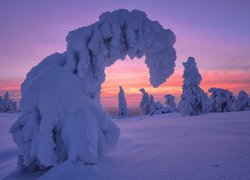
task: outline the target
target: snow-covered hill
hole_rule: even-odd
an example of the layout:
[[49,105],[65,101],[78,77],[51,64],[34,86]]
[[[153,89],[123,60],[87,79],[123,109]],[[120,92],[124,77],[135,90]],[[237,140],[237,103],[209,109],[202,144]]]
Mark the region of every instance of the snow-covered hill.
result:
[[120,120],[116,120],[117,125],[121,128],[121,136],[116,148],[109,151],[101,160],[97,165],[92,165],[86,166],[79,163],[72,163],[68,161],[52,169],[45,173],[24,173],[20,174],[12,171],[15,169],[16,147],[8,133],[8,129],[16,117],[16,114],[0,114],[0,177],[4,179],[30,179],[40,177],[42,179],[113,179],[133,179],[137,180],[144,179],[214,179],[250,179],[250,111],[246,112],[218,113],[211,113],[206,115],[190,117],[184,117],[179,114],[168,114],[152,116],[141,116]]

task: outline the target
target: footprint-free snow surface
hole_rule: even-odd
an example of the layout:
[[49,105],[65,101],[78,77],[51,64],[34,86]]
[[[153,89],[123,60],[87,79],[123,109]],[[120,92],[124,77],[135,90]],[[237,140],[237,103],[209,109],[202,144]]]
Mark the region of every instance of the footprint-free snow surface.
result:
[[8,132],[9,128],[17,116],[16,114],[0,114],[0,175],[1,179],[54,179],[66,180],[71,179],[77,180],[88,179],[111,179],[118,180],[133,179],[137,180],[156,179],[227,179],[250,179],[250,111],[246,112],[216,113],[199,116],[189,117],[184,117],[176,113],[151,116],[141,116],[115,121],[121,130],[121,136],[116,148],[108,151],[98,164],[94,165],[84,165],[80,163],[74,163],[67,161],[53,168],[46,172],[24,173],[20,173],[15,170],[17,149]]

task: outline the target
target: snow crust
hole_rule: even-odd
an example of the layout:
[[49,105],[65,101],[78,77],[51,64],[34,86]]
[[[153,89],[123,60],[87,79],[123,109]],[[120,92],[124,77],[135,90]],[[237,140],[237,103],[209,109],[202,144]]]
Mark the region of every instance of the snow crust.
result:
[[199,86],[202,79],[202,78],[196,66],[196,63],[194,58],[193,57],[189,57],[187,61],[183,63],[184,68],[183,80],[184,78],[182,87],[183,91],[181,96],[181,100],[179,104],[179,109],[181,114],[184,115],[198,115],[207,113],[209,109],[208,103],[208,99],[207,95]]
[[[242,112],[218,113],[211,113],[200,116],[182,116],[176,113],[163,114],[152,116],[140,116],[119,120],[116,122],[122,132],[120,139],[115,149],[106,153],[105,157],[101,158],[99,163],[91,166],[78,162],[66,161],[57,165],[42,175],[35,172],[20,172],[15,173],[16,164],[15,160],[17,147],[13,144],[7,131],[6,131],[13,121],[13,113],[9,114],[11,117],[7,117],[7,113],[0,113],[0,175],[1,179],[14,179],[18,180],[39,179],[54,180],[58,179],[62,180],[75,179],[73,180],[92,179],[104,180],[111,179],[130,180],[147,179],[185,179],[190,180],[209,179],[249,179],[250,175],[250,156],[249,152],[250,146],[250,119],[250,111]],[[9,144],[7,149],[5,144]]]

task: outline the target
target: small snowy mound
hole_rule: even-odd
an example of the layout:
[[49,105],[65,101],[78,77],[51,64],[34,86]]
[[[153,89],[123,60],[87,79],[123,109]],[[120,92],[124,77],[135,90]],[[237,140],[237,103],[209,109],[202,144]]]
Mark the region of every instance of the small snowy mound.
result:
[[83,27],[70,32],[67,37],[67,50],[62,54],[56,53],[49,56],[32,69],[28,74],[21,87],[22,97],[20,106],[22,114],[14,124],[10,130],[17,145],[19,150],[18,163],[21,168],[29,170],[44,169],[67,160],[74,161],[81,161],[86,164],[92,164],[97,162],[100,156],[104,151],[106,145],[113,145],[118,139],[120,133],[118,127],[114,124],[109,116],[100,104],[101,85],[105,79],[105,67],[112,65],[117,59],[124,59],[127,54],[130,58],[146,56],[145,62],[149,68],[151,84],[156,87],[163,83],[173,73],[175,65],[176,55],[173,45],[175,42],[175,35],[171,30],[163,28],[158,22],[149,20],[144,12],[136,10],[130,12],[127,10],[116,10],[118,11],[104,13],[100,16],[99,21],[89,26]]

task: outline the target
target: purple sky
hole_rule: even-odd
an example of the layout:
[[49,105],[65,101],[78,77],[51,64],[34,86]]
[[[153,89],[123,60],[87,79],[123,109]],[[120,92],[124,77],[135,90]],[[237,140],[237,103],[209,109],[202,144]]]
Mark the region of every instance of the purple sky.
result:
[[150,19],[159,21],[165,28],[169,28],[173,30],[177,37],[177,41],[175,45],[177,52],[176,72],[182,72],[183,68],[181,63],[186,60],[189,55],[195,57],[201,73],[208,74],[215,79],[218,72],[224,72],[227,82],[229,76],[241,76],[232,79],[232,82],[238,80],[245,85],[243,88],[250,93],[250,5],[250,0],[181,0],[170,1],[164,0],[122,0],[110,0],[72,1],[56,0],[52,2],[51,0],[36,1],[32,0],[0,0],[0,21],[1,25],[0,32],[0,89],[5,90],[11,87],[19,86],[20,82],[25,78],[25,74],[35,65],[45,57],[55,52],[63,52],[66,47],[65,37],[70,30],[91,24],[98,20],[98,16],[104,12],[123,8],[131,10],[136,9],[144,11]]

